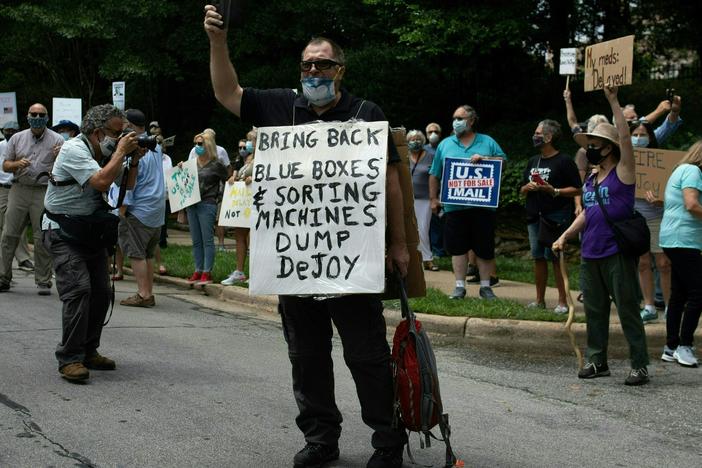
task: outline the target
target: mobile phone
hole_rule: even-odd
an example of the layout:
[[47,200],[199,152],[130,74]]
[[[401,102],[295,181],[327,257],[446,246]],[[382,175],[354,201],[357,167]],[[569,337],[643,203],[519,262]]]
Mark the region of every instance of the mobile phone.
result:
[[531,174],[531,180],[539,185],[545,185],[546,183],[541,177],[539,173],[537,172],[535,172]]
[[221,14],[223,24],[221,26],[217,26],[221,29],[228,29],[230,21],[232,8],[232,0],[219,0],[215,5],[217,13]]
[[675,96],[675,89],[671,88],[667,88],[666,91],[667,100],[672,104]]

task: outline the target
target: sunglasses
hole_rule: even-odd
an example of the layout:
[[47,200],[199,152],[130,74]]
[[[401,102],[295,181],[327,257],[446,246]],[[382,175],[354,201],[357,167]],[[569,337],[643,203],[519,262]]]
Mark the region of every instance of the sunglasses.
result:
[[44,117],[48,114],[41,112],[29,112],[29,115],[34,118],[39,117],[43,118]]
[[311,71],[313,65],[318,71],[325,71],[340,65],[338,62],[332,60],[326,59],[321,60],[313,61],[304,61],[300,62],[300,71],[307,72]]
[[202,142],[196,142],[195,145],[198,146],[203,146],[204,143]]

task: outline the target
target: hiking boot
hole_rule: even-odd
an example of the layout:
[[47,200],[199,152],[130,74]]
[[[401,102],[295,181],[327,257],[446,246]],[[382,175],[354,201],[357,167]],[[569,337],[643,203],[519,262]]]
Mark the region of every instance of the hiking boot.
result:
[[376,449],[374,453],[367,463],[367,468],[401,468],[403,461],[403,445],[396,447],[382,448]]
[[675,349],[671,349],[666,345],[665,344],[663,352],[661,356],[661,360],[667,362],[676,362],[676,359],[674,353],[675,353]]
[[23,271],[32,272],[35,270],[33,263],[28,259],[26,259],[18,264],[18,268]]
[[75,362],[64,365],[58,370],[62,377],[68,380],[75,381],[85,380],[89,378],[89,371],[81,362]]
[[37,290],[38,295],[45,296],[51,295],[51,284],[42,283],[37,285],[38,291]]
[[658,319],[658,314],[656,310],[652,310],[647,308],[645,308],[640,311],[641,318],[644,323],[653,321]]
[[631,369],[629,376],[625,380],[625,385],[630,386],[637,386],[647,384],[650,380],[648,374],[647,367],[636,369]]
[[248,279],[243,271],[236,270],[230,274],[226,279],[221,281],[221,284],[228,286],[233,285],[238,282],[244,282]]
[[115,361],[111,359],[101,355],[97,352],[91,356],[86,358],[83,363],[85,367],[89,369],[100,370],[116,370],[116,365]]
[[134,307],[146,307],[146,308],[155,306],[155,299],[153,295],[146,299],[141,296],[137,293],[135,295],[121,301],[120,300],[120,305]]
[[203,287],[207,284],[209,284],[213,283],[212,277],[210,272],[203,272],[199,280],[196,284],[196,286]]
[[568,306],[560,304],[554,308],[554,313],[558,315],[562,315],[570,313],[569,312]]
[[688,367],[698,367],[698,361],[691,346],[681,346],[683,345],[677,347],[673,354],[674,357],[680,365]]
[[485,286],[479,288],[479,295],[482,299],[489,300],[493,300],[497,299],[497,297],[494,293],[491,287]]
[[201,277],[202,273],[197,271],[195,271],[192,275],[187,281],[189,284],[193,284],[199,281]]
[[590,379],[599,377],[610,376],[611,374],[607,364],[604,364],[600,366],[594,363],[590,362],[585,365],[585,367],[578,372],[578,378],[585,379]]
[[463,299],[466,295],[466,288],[456,287],[451,295],[448,295],[449,299],[456,299],[454,300]]
[[327,462],[339,459],[339,451],[338,446],[333,446],[311,443],[307,443],[305,447],[294,456],[294,468],[316,468],[320,467]]

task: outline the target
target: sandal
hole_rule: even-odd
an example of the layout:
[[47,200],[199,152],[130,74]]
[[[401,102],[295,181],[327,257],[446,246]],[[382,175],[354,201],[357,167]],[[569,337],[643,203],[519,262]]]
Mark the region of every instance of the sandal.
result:
[[114,281],[120,281],[124,279],[124,278],[123,274],[115,274],[111,276],[111,279]]
[[159,269],[158,271],[159,275],[167,275],[168,271],[167,270],[162,264],[160,267],[159,265]]

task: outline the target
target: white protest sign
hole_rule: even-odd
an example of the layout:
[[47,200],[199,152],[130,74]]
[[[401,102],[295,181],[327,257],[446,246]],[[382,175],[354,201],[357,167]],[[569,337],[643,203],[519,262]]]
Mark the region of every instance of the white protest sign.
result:
[[338,122],[282,127],[259,128],[253,179],[252,239],[249,290],[251,294],[280,294],[307,295],[366,293],[378,293],[384,291],[385,257],[385,184],[387,157],[388,122]]
[[559,75],[576,75],[577,57],[577,52],[576,48],[561,48],[560,51],[560,56]]
[[80,127],[82,119],[82,100],[79,98],[60,98],[54,97],[52,104],[52,126],[57,125],[62,120],[67,120],[74,123]]
[[199,186],[197,160],[191,160],[182,163],[182,169],[177,166],[174,167],[168,172],[166,180],[171,211],[175,212],[201,201]]
[[224,194],[221,207],[218,225],[223,226],[249,228],[251,224],[253,193],[251,185],[242,181],[238,181],[231,184],[225,184],[224,190]]
[[586,47],[585,58],[585,64],[584,91],[600,90],[607,87],[628,85],[632,83],[632,75],[634,35],[624,37]]
[[125,82],[121,81],[119,82],[113,82],[112,87],[113,105],[121,110],[125,110],[125,99],[126,89]]
[[7,92],[3,93],[0,93],[0,124],[4,125],[5,123],[13,121],[19,123],[17,114],[16,93],[14,92]]

